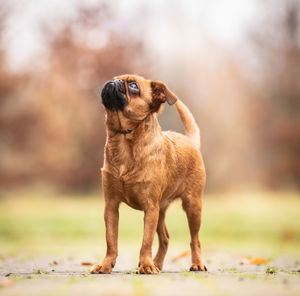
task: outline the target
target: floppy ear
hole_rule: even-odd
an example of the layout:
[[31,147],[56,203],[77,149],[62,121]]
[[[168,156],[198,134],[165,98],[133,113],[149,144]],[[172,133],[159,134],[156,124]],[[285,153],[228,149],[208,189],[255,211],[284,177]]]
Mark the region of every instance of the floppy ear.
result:
[[177,96],[171,91],[168,89],[165,83],[158,81],[152,81],[151,84],[152,94],[152,98],[153,108],[158,110],[161,104],[167,101],[168,104],[171,105],[175,104],[177,100]]

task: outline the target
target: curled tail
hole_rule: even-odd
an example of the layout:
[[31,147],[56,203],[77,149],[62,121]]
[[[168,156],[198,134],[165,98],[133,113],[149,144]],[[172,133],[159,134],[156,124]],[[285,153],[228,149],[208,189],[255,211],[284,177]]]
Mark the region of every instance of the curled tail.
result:
[[200,131],[191,112],[190,111],[184,103],[178,99],[175,104],[178,113],[183,123],[185,129],[186,135],[193,143],[199,150],[200,148]]

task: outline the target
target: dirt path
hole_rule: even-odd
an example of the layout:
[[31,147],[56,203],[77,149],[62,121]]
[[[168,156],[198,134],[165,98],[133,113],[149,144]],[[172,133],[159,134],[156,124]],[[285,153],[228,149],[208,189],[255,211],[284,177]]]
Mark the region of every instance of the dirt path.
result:
[[208,253],[206,262],[209,269],[208,273],[196,273],[186,271],[189,264],[189,256],[185,257],[174,262],[167,260],[163,271],[158,275],[136,275],[135,258],[126,252],[120,256],[114,271],[111,275],[92,275],[88,273],[89,266],[80,264],[84,262],[97,262],[96,258],[70,257],[43,257],[24,260],[21,255],[17,258],[7,257],[1,261],[0,270],[2,285],[0,289],[0,295],[125,295],[259,295],[300,295],[300,263],[297,259],[284,256],[279,257],[273,260],[266,265],[257,265],[241,264],[244,259],[239,256],[213,251]]

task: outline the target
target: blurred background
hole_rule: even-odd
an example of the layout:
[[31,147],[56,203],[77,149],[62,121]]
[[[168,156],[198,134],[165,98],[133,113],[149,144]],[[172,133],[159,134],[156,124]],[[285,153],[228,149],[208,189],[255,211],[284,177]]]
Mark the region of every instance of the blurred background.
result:
[[[271,242],[286,241],[299,244],[300,225],[296,218],[299,212],[300,166],[300,6],[299,0],[195,1],[160,1],[52,0],[0,0],[0,156],[1,232],[11,245],[27,233],[27,239],[42,238],[37,234],[64,236],[68,234],[98,234],[100,220],[102,228],[102,205],[92,197],[100,196],[100,171],[103,161],[103,149],[105,141],[104,114],[100,99],[100,91],[104,82],[119,74],[136,73],[151,79],[164,81],[192,111],[201,130],[202,150],[207,170],[207,211],[206,238],[251,238],[255,241],[268,238]],[[162,127],[182,132],[183,128],[174,108],[167,106],[159,117]],[[65,197],[60,200],[47,200],[46,195]],[[237,192],[246,192],[243,198]],[[224,210],[224,204],[228,205],[228,211]],[[174,224],[174,232],[180,229]],[[82,209],[84,217],[79,218]]]
[[[69,1],[2,1],[0,5],[0,152],[0,190],[12,190],[37,186],[76,193],[98,190],[105,138],[103,115],[99,92],[104,82],[119,74],[126,73],[136,73],[151,79],[164,81],[192,110],[202,134],[202,148],[208,174],[207,192],[240,189],[297,190],[300,186],[300,37],[300,4],[298,0],[242,1],[176,1]],[[181,124],[175,111],[167,106],[160,118],[163,128],[182,131]]]

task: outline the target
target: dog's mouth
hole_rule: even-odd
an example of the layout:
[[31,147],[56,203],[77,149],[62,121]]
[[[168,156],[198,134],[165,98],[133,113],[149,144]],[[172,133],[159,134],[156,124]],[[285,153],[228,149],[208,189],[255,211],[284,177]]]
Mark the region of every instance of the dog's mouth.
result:
[[101,93],[102,101],[103,104],[108,110],[113,111],[122,111],[128,103],[124,81],[120,79],[116,79],[114,80],[108,81],[104,86]]

